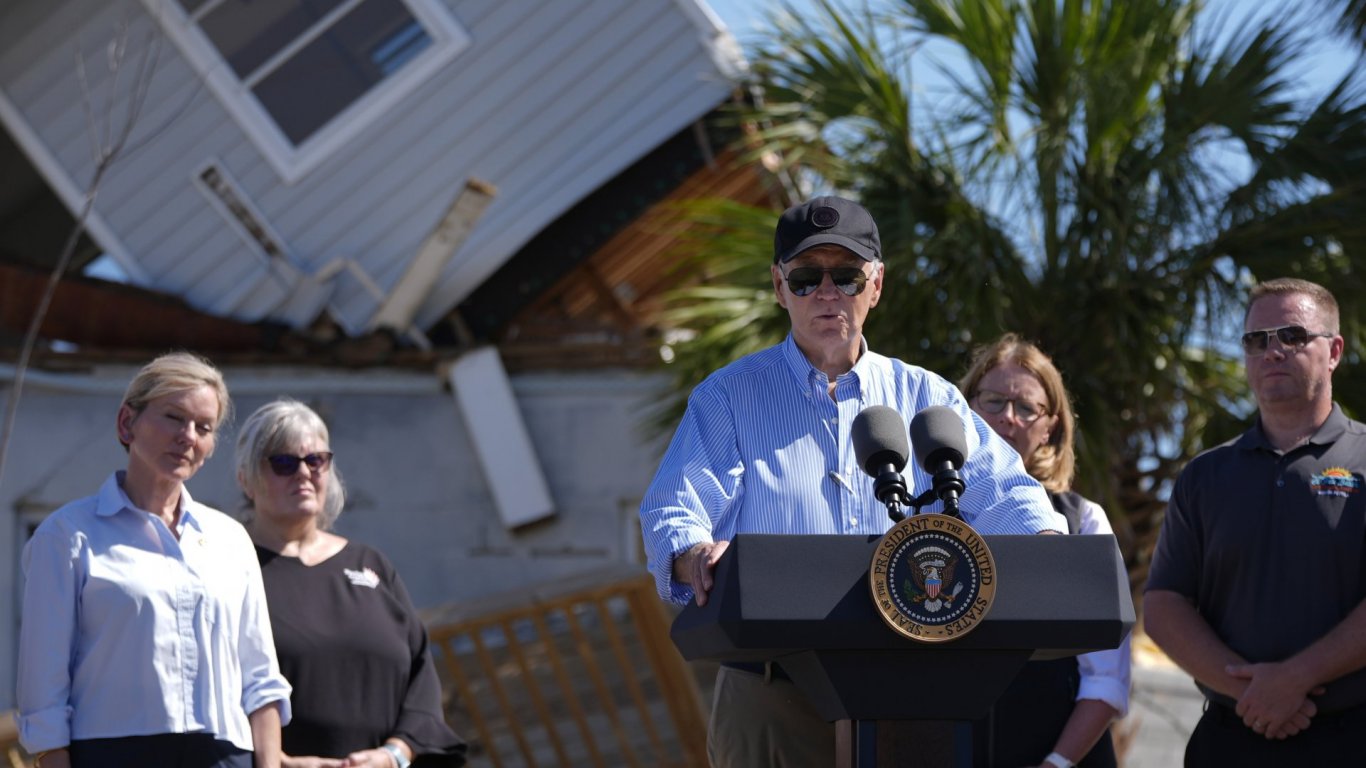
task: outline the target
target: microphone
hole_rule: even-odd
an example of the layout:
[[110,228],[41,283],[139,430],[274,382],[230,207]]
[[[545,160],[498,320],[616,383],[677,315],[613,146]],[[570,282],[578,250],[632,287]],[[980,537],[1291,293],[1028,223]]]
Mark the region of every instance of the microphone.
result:
[[917,461],[926,472],[932,476],[932,493],[943,501],[945,514],[961,517],[958,500],[965,487],[958,471],[963,465],[967,451],[964,424],[957,412],[946,406],[931,406],[917,413],[911,421],[910,434]]
[[889,516],[895,523],[905,518],[903,508],[911,503],[910,495],[904,478],[900,473],[906,464],[910,453],[904,421],[899,412],[888,406],[874,405],[860,412],[852,424],[851,433],[856,457],[862,469],[874,479],[874,493],[877,499],[887,506]]

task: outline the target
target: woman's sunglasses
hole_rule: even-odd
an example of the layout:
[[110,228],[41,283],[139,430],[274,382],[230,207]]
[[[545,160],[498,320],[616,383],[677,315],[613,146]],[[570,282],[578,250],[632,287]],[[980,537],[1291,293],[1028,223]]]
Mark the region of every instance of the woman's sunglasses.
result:
[[816,291],[824,280],[824,275],[829,274],[836,288],[846,296],[855,296],[863,291],[868,281],[868,275],[859,267],[847,267],[826,269],[813,267],[798,267],[783,275],[790,290],[795,296],[807,296]]
[[1270,336],[1274,334],[1282,346],[1288,349],[1301,349],[1315,337],[1333,338],[1334,334],[1308,331],[1305,327],[1298,325],[1289,325],[1281,327],[1251,331],[1242,335],[1241,340],[1242,347],[1247,355],[1257,355],[1264,354],[1268,347]]
[[278,476],[285,477],[293,476],[298,470],[301,463],[305,465],[313,472],[321,472],[327,469],[333,457],[333,452],[323,451],[308,454],[304,456],[297,456],[289,454],[277,454],[268,456],[267,460],[273,473]]

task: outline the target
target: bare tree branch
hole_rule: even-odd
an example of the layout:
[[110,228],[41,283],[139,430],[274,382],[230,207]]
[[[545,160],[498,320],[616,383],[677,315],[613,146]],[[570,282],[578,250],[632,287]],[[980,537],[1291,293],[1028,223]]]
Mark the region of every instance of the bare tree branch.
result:
[[43,323],[58,286],[69,265],[97,198],[101,183],[111,166],[122,156],[147,99],[160,48],[160,37],[153,28],[143,46],[126,100],[126,106],[122,122],[115,128],[115,110],[119,100],[119,77],[126,64],[130,23],[126,16],[118,26],[107,48],[108,62],[111,74],[99,120],[93,106],[95,98],[86,75],[83,46],[78,42],[76,50],[76,76],[81,88],[82,107],[86,117],[94,165],[92,175],[70,233],[52,271],[29,324],[15,369],[14,383],[7,400],[3,425],[0,429],[0,482],[3,478],[6,459],[25,377]]

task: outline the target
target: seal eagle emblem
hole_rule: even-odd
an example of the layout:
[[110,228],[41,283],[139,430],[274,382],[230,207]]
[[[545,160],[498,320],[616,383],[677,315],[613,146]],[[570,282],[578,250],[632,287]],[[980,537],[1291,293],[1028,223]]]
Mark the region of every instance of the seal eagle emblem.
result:
[[996,570],[993,557],[984,539],[969,525],[959,518],[938,514],[923,514],[906,518],[892,527],[877,544],[870,569],[870,586],[874,602],[884,621],[895,631],[914,640],[926,642],[942,642],[966,635],[985,617],[994,599]]

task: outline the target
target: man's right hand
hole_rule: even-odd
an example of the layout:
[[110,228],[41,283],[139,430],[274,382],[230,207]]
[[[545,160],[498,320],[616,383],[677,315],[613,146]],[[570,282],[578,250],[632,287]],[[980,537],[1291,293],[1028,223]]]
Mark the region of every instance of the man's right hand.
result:
[[1308,727],[1317,712],[1317,706],[1311,697],[1322,695],[1325,691],[1324,686],[1315,686],[1305,690],[1306,683],[1296,677],[1289,663],[1230,664],[1226,669],[1227,675],[1247,683],[1237,698],[1236,712],[1253,731],[1270,739],[1281,740],[1297,734]]
[[673,564],[673,580],[686,584],[693,589],[696,603],[699,607],[706,604],[709,592],[713,585],[713,570],[717,562],[728,547],[728,540],[719,542],[700,542],[676,557]]

